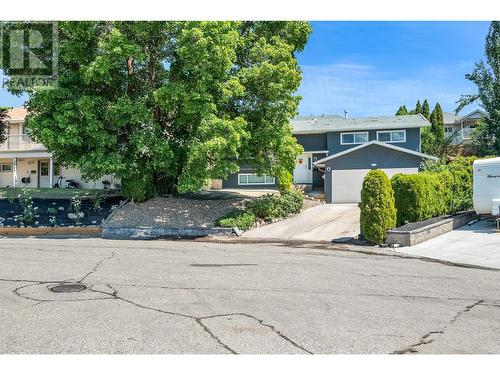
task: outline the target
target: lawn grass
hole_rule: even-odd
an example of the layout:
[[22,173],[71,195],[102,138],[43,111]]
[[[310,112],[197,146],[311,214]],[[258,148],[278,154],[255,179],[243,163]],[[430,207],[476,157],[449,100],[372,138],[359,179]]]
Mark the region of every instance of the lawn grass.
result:
[[88,197],[91,198],[95,197],[98,193],[103,194],[108,194],[110,191],[99,189],[83,189],[39,188],[0,188],[0,199],[12,199],[17,197],[23,191],[27,191],[32,198],[53,199],[69,199],[74,196],[78,195],[82,198]]

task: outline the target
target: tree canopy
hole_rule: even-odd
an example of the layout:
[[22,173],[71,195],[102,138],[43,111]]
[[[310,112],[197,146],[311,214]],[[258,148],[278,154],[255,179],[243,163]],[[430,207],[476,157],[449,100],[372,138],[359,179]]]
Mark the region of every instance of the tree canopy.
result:
[[413,114],[421,114],[422,112],[422,107],[419,99],[416,104],[415,110],[414,110]]
[[404,115],[408,115],[409,113],[405,105],[403,105],[399,107],[395,115],[397,116]]
[[300,97],[295,94],[301,80],[301,72],[294,54],[304,48],[311,30],[308,22],[121,22],[59,22],[59,87],[29,93],[27,126],[35,139],[43,143],[57,159],[80,169],[84,178],[95,179],[107,174],[114,174],[121,178],[124,189],[129,198],[146,199],[156,192],[173,191],[184,192],[197,190],[207,186],[212,179],[222,178],[237,171],[240,164],[251,164],[258,173],[278,174],[293,170],[296,156],[302,151],[292,134],[289,122],[296,114]]
[[489,138],[492,142],[490,147],[490,151],[500,155],[500,21],[492,21],[489,30],[486,40],[485,48],[486,62],[482,61],[476,63],[473,72],[466,75],[466,79],[474,83],[477,87],[477,94],[462,95],[457,103],[458,105],[456,112],[457,113],[466,106],[475,102],[479,102],[482,108],[487,112],[488,116],[483,119],[484,123],[481,127],[484,133],[481,137],[484,140]]
[[420,113],[431,122],[431,127],[426,127],[421,130],[421,147],[423,152],[432,155],[445,156],[456,151],[453,145],[453,140],[452,136],[448,137],[445,137],[444,126],[444,118],[441,106],[437,102],[432,112],[428,115],[429,109],[429,104],[427,99],[424,99],[422,106],[419,99],[417,102],[414,111],[407,111],[405,106],[400,106],[396,114],[397,115],[411,115]]
[[425,99],[422,106],[422,109],[421,113],[426,119],[430,120],[430,108],[427,99]]

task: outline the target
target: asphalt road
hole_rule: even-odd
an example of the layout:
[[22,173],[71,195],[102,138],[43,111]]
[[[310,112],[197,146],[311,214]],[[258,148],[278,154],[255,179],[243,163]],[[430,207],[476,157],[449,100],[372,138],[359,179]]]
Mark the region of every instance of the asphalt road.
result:
[[[263,244],[228,244],[180,241],[112,241],[93,238],[76,239],[0,238],[0,353],[361,353],[500,353],[500,272],[458,267],[415,259],[307,247]],[[49,287],[78,280],[89,288],[85,291],[72,293],[53,293]]]

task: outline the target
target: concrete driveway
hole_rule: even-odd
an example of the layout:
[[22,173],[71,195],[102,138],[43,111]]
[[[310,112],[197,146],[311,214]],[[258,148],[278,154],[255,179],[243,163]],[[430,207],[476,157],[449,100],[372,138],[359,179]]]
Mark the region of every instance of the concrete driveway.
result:
[[343,237],[356,237],[359,233],[359,218],[360,212],[357,204],[322,204],[305,210],[299,214],[290,218],[271,224],[252,229],[243,234],[243,238],[253,239],[311,241],[331,242],[332,239]]
[[403,253],[448,261],[452,262],[500,269],[500,232],[496,232],[494,222],[490,220],[483,220],[470,225],[466,225],[457,229],[412,247],[407,247],[397,248],[396,250]]
[[[68,239],[0,238],[0,353],[357,353],[500,353],[500,272],[457,267],[390,255],[372,255],[335,250],[331,246],[250,244],[227,244],[187,241],[113,241],[96,238]],[[87,290],[70,293],[53,293],[51,287],[77,281],[85,285]]]

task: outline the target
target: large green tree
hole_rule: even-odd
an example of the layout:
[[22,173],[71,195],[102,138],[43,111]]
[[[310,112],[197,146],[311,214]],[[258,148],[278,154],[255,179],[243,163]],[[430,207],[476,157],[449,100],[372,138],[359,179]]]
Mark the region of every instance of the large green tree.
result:
[[430,120],[430,108],[427,99],[425,99],[422,106],[422,109],[421,113],[426,119]]
[[421,131],[421,148],[424,153],[433,155],[446,156],[455,152],[456,152],[456,147],[454,146],[452,137],[446,138],[444,132],[444,119],[442,109],[439,103],[436,104],[432,112],[428,115],[429,109],[428,101],[426,98],[421,106],[420,100],[418,100],[414,111],[404,111],[405,106],[400,106],[396,114],[397,115],[407,115],[420,113],[431,122],[431,127],[424,127]]
[[415,109],[413,113],[414,114],[421,114],[422,112],[422,107],[419,99],[416,104]]
[[407,109],[405,105],[403,105],[399,107],[395,115],[398,116],[404,115],[408,115],[409,114]]
[[456,153],[456,147],[453,143],[453,136],[445,137],[444,126],[444,119],[442,109],[439,103],[436,104],[430,116],[431,127],[423,128],[421,134],[421,143],[422,151],[427,154],[436,155],[440,157],[445,157],[450,155]]
[[442,144],[444,140],[444,119],[442,110],[440,104],[437,102],[430,116],[431,130],[434,136],[437,143]]
[[495,151],[491,148],[494,143],[494,139],[488,130],[488,127],[484,119],[480,119],[476,124],[472,132],[471,137],[472,145],[474,149],[474,154],[480,157],[486,156],[493,155]]
[[462,95],[458,102],[457,113],[466,106],[475,102],[479,102],[482,108],[486,111],[488,116],[484,119],[484,133],[482,137],[493,141],[491,150],[500,156],[500,21],[492,21],[489,30],[486,40],[485,50],[486,62],[481,61],[476,64],[472,73],[465,77],[477,86],[477,94]]
[[302,151],[291,133],[289,122],[296,114],[300,98],[295,93],[301,81],[301,72],[294,54],[304,48],[311,30],[308,22],[60,22],[59,27],[59,84],[56,88],[31,92],[27,105],[29,112],[27,123],[33,137],[44,144],[56,158],[80,169],[86,179],[98,178],[105,174],[114,174],[121,178],[123,190],[128,197],[140,200],[146,199],[156,192],[170,191],[187,192],[204,188],[215,178],[222,178],[237,171],[240,164],[252,164],[259,173],[279,174],[294,169],[296,155]]

